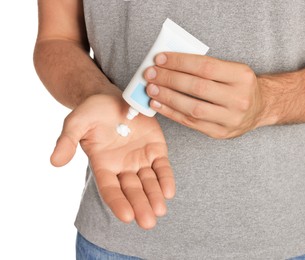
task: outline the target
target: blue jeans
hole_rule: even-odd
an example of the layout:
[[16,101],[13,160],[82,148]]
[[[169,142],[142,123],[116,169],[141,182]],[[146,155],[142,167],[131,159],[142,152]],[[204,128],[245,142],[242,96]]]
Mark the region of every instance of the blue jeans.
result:
[[[130,256],[119,254],[120,253],[111,252],[105,249],[99,247],[93,244],[87,240],[79,233],[77,234],[76,247],[76,260],[141,260],[141,258]],[[305,255],[301,255],[303,256],[299,256],[287,259],[288,260],[305,260]]]
[[76,246],[76,260],[141,260],[140,258],[136,257],[123,255],[118,253],[108,251],[108,250],[101,248],[93,244],[87,240],[79,233],[77,233]]
[[301,255],[303,256],[299,256],[287,259],[288,260],[305,260],[305,255]]

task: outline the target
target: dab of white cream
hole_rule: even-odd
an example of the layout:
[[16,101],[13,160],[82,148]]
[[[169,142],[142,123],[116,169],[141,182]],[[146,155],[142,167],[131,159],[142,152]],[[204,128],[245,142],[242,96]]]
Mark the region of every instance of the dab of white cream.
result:
[[118,125],[116,129],[118,134],[124,137],[127,137],[131,131],[129,127],[127,125],[121,124],[119,125]]

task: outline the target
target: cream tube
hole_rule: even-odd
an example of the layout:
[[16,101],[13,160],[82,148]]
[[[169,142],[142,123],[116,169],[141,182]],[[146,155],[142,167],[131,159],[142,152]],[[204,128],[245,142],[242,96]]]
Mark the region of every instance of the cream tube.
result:
[[147,83],[143,76],[145,69],[154,65],[154,57],[161,52],[179,52],[186,53],[203,55],[207,53],[209,47],[204,44],[171,20],[167,18],[163,25],[161,30],[155,42],[144,60],[136,72],[123,93],[123,97],[130,106],[127,117],[131,121],[139,112],[149,117],[153,117],[156,113],[149,105],[150,98],[146,93],[146,87]]

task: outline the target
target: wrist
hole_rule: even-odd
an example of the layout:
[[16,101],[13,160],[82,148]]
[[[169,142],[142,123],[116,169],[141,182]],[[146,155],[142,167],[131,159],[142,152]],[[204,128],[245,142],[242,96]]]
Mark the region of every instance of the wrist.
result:
[[261,111],[258,122],[257,127],[271,125],[276,125],[294,123],[304,122],[304,114],[303,110],[304,106],[304,70],[288,73],[269,75],[262,75],[258,77],[258,86],[260,90],[261,98]]
[[102,82],[102,81],[97,84],[94,85],[96,86],[91,85],[90,87],[90,91],[87,91],[83,93],[80,97],[73,99],[76,101],[72,108],[74,109],[75,108],[79,106],[85,102],[89,99],[94,99],[98,97],[102,98],[103,96],[106,100],[108,98],[114,100],[118,100],[122,99],[122,91],[117,87],[113,84],[109,82]]
[[276,95],[273,90],[275,83],[273,76],[269,75],[262,75],[257,77],[258,86],[260,91],[260,111],[258,115],[257,123],[256,127],[260,127],[264,126],[273,125],[277,124],[279,121],[279,114],[280,114],[277,108],[276,107]]

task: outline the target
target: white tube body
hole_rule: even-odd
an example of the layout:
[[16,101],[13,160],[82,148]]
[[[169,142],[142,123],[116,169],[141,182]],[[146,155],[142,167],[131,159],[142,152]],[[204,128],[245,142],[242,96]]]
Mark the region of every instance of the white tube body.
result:
[[149,67],[154,65],[154,58],[158,53],[163,52],[179,52],[186,53],[203,55],[207,53],[209,47],[204,44],[197,39],[178,25],[169,19],[166,19],[158,36],[155,42],[144,60],[140,66],[127,86],[123,93],[123,97],[126,102],[135,110],[147,116],[153,117],[157,112],[150,108],[149,103],[150,99],[146,92],[146,87],[147,83],[143,76],[145,69]]

